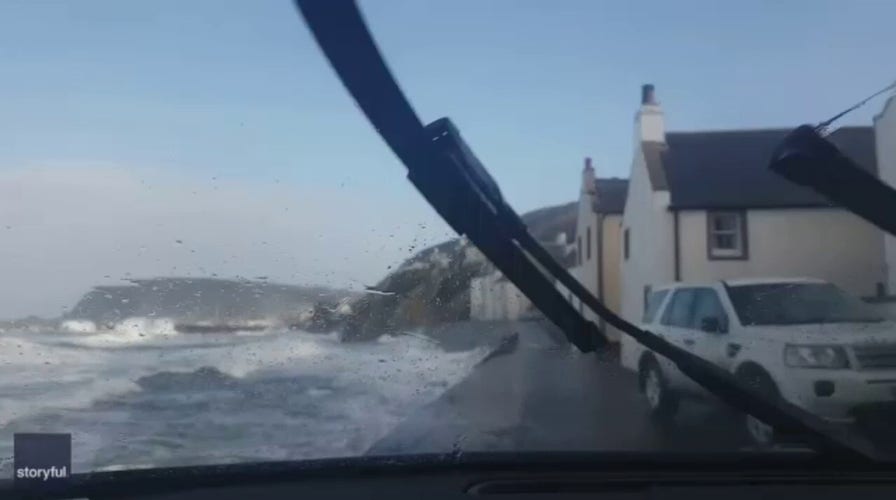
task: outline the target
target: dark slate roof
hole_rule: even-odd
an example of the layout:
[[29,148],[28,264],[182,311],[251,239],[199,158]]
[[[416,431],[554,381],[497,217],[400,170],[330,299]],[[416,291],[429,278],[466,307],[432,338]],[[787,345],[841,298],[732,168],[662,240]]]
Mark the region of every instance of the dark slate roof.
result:
[[[790,129],[700,132],[671,132],[666,135],[668,148],[659,154],[660,161],[668,183],[672,208],[752,208],[817,207],[832,206],[829,202],[812,190],[793,184],[772,172],[768,167],[772,151]],[[877,174],[873,129],[869,127],[844,127],[833,132],[828,138],[848,156],[870,172]],[[647,150],[648,143],[644,143],[645,159],[649,161]]]
[[628,180],[617,178],[599,178],[595,180],[596,197],[592,207],[595,212],[609,214],[622,214],[624,210],[628,186]]

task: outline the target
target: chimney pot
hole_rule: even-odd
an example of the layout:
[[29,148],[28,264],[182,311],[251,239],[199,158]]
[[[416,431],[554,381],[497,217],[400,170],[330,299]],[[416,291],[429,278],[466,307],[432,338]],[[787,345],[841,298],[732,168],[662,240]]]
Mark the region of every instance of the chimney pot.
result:
[[642,93],[641,104],[644,105],[646,104],[651,105],[656,104],[655,97],[655,88],[653,84],[646,84],[642,86]]
[[588,169],[593,169],[592,164],[592,158],[590,157],[585,157],[585,168]]

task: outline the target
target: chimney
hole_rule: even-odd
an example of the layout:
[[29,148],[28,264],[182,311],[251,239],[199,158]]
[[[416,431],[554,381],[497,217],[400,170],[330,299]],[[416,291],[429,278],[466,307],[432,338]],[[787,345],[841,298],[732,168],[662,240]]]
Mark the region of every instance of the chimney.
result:
[[637,144],[644,141],[659,142],[665,142],[665,132],[664,117],[662,109],[656,100],[654,84],[644,84],[641,89],[641,104],[635,118],[635,140]]
[[642,96],[641,103],[642,105],[647,104],[655,105],[655,89],[654,85],[650,84],[642,85]]
[[592,164],[592,160],[590,157],[586,157],[584,163],[584,167],[582,171],[582,188],[581,186],[582,193],[591,194],[595,193],[595,172]]

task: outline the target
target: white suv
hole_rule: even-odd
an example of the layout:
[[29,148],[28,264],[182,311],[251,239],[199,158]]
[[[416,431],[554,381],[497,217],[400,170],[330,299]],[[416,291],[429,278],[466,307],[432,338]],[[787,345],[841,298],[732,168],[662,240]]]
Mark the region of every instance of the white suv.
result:
[[[642,327],[663,337],[670,342],[722,367],[764,393],[777,395],[828,420],[850,422],[862,411],[877,409],[896,402],[896,323],[885,320],[868,306],[830,283],[812,279],[773,279],[728,280],[704,284],[682,284],[656,287],[647,293]],[[638,372],[640,385],[654,414],[671,417],[676,412],[681,395],[709,395],[701,387],[679,371],[673,363],[626,337],[622,338],[621,359],[623,365]],[[747,417],[746,427],[749,437],[761,445],[772,441],[772,431],[756,419]]]

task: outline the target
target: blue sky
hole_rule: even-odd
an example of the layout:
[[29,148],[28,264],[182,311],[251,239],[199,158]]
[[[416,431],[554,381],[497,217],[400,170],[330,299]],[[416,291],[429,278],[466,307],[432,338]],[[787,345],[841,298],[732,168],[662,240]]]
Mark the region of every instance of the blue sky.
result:
[[[228,226],[198,253],[210,256],[246,229],[228,224],[236,212],[194,220],[196,226],[179,226],[166,201],[176,187],[200,198],[209,192],[243,192],[264,222],[258,232],[277,217],[320,217],[345,255],[322,244],[311,259],[290,264],[305,280],[326,282],[325,273],[343,273],[332,282],[371,281],[408,254],[407,248],[444,239],[449,234],[403,178],[403,169],[354,107],[289,1],[20,1],[0,2],[0,170],[8,193],[30,185],[53,207],[51,192],[67,192],[72,199],[104,196],[88,179],[124,174],[136,200],[154,188],[155,201],[142,206],[140,222],[157,220],[174,235],[217,225]],[[896,78],[893,64],[895,3],[887,1],[648,2],[489,0],[437,1],[389,0],[362,2],[362,8],[393,71],[425,122],[449,115],[503,187],[506,196],[519,211],[576,199],[582,156],[593,156],[599,175],[627,176],[632,146],[632,122],[642,83],[654,83],[670,130],[787,127],[827,117]],[[29,195],[0,202],[0,222],[34,236],[7,238],[7,267],[38,272],[48,266],[63,273],[79,263],[64,256],[71,246],[41,253],[41,262],[29,260],[42,235],[59,229],[54,212],[29,207]],[[196,272],[202,265],[170,255],[167,241],[155,267],[140,264],[122,249],[114,273]],[[0,316],[53,308],[106,274],[99,267],[71,281],[71,290],[52,300],[40,293],[9,310],[0,307]],[[261,271],[287,279],[296,272],[271,271],[270,254],[258,253],[239,266],[217,266],[224,275]],[[122,223],[96,227],[87,240],[128,238]],[[93,217],[132,217],[127,195]],[[848,117],[843,123],[868,124],[880,101]],[[227,203],[218,196],[195,202],[210,211]],[[104,246],[86,252],[82,259],[103,261]],[[309,243],[283,238],[279,252]],[[380,239],[361,240],[355,236],[375,232]],[[374,257],[351,257],[377,247]],[[79,203],[70,203],[64,210],[78,212]]]

